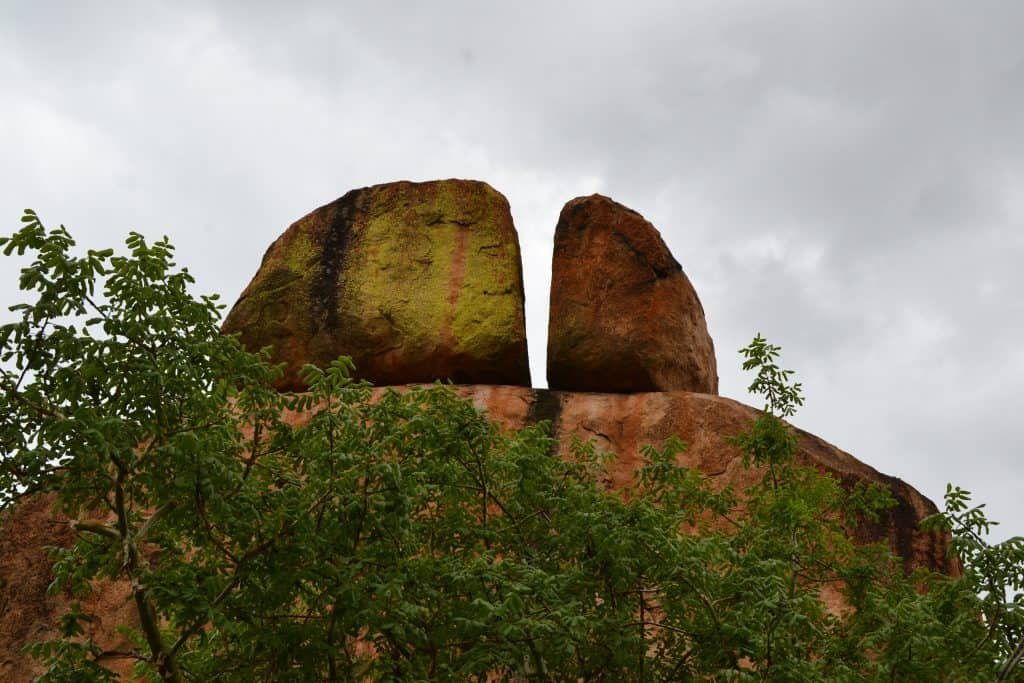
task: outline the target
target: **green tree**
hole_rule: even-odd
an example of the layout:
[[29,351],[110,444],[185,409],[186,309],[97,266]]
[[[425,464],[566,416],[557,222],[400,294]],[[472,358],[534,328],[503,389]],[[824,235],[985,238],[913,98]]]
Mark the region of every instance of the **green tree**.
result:
[[[0,246],[33,257],[19,281],[30,301],[13,308],[19,319],[0,328],[0,504],[9,505],[26,495],[52,494],[77,531],[75,544],[56,552],[54,589],[84,594],[100,576],[128,581],[138,616],[136,674],[158,681],[481,680],[488,676],[521,680],[1020,680],[1024,543],[1018,538],[992,547],[983,540],[989,522],[960,489],[950,489],[947,512],[929,523],[951,533],[965,572],[958,580],[921,570],[909,576],[884,546],[855,546],[846,531],[891,503],[884,490],[849,489],[794,460],[795,437],[784,421],[802,402],[799,386],[777,364],[779,349],[758,336],[744,351],[744,368],[758,372],[751,389],[765,397],[765,413],[734,441],[763,478],[746,491],[716,490],[700,473],[678,466],[679,440],[644,449],[645,462],[626,492],[608,492],[602,484],[607,455],[579,441],[569,459],[554,458],[546,424],[506,433],[446,386],[380,393],[350,379],[351,363],[341,358],[325,370],[307,366],[308,394],[280,394],[271,387],[280,370],[218,333],[219,305],[214,297],[192,297],[188,271],[176,269],[167,239],[152,244],[132,233],[123,256],[106,249],[77,254],[65,228],[49,231],[28,211],[22,228]],[[61,622],[62,637],[32,647],[51,681],[111,681],[80,626],[88,616],[75,604]],[[824,607],[823,590],[835,590],[854,608],[837,614]]]

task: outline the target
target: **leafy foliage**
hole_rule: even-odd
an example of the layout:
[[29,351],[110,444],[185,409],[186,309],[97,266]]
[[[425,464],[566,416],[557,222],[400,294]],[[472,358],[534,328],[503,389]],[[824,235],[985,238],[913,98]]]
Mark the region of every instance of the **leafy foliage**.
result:
[[[188,271],[175,269],[171,244],[130,234],[125,256],[106,249],[74,256],[74,243],[64,227],[47,232],[33,212],[25,212],[24,227],[0,246],[35,257],[21,274],[21,286],[35,301],[14,307],[21,319],[0,329],[0,500],[9,505],[25,495],[51,491],[78,534],[73,546],[56,551],[53,589],[84,595],[101,576],[128,581],[137,613],[136,674],[155,680],[597,680],[1019,680],[1024,541],[987,546],[982,533],[989,523],[958,488],[949,490],[947,512],[929,523],[952,534],[965,574],[958,580],[920,570],[910,576],[885,547],[852,544],[848,529],[874,518],[892,502],[887,491],[865,487],[850,490],[795,460],[796,437],[783,421],[803,402],[799,386],[777,364],[779,349],[758,336],[744,352],[744,368],[758,371],[751,390],[765,396],[765,413],[733,442],[762,478],[747,491],[718,490],[698,472],[678,466],[679,440],[643,450],[645,462],[626,491],[605,490],[605,455],[578,441],[567,459],[552,457],[553,443],[544,424],[512,433],[502,430],[446,386],[381,391],[351,380],[351,363],[343,358],[324,369],[306,366],[309,394],[280,394],[271,388],[279,370],[218,333],[219,306],[214,297],[192,298]],[[91,617],[76,603],[62,620],[60,636],[31,649],[47,668],[44,681],[112,680],[81,626]],[[841,597],[850,609],[838,612],[826,608],[825,596]]]

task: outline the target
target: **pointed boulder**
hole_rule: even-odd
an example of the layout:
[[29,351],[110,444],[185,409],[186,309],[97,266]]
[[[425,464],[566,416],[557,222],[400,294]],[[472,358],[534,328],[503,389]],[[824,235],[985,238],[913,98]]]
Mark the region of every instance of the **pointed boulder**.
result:
[[572,199],[563,209],[556,227],[550,299],[547,374],[550,389],[625,393],[682,390],[717,395],[718,382],[713,343],[707,329],[703,308],[691,283],[653,225],[636,212],[601,195]]
[[483,181],[445,180],[422,183],[398,182],[354,190],[297,221],[268,249],[260,268],[225,320],[223,332],[240,334],[241,342],[251,350],[273,346],[272,360],[287,364],[279,389],[304,390],[298,372],[305,363],[324,366],[341,354],[353,357],[357,377],[382,385],[450,380],[456,383],[530,385],[520,250],[507,199]]

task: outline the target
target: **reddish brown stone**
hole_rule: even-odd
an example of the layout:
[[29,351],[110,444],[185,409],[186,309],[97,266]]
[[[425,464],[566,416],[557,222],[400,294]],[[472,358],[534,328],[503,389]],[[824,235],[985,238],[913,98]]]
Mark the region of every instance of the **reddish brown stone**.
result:
[[353,358],[356,376],[380,385],[445,380],[468,384],[477,383],[530,385],[519,243],[506,198],[483,181],[444,180],[423,183],[397,182],[352,191],[297,221],[268,249],[260,268],[223,323],[224,333],[239,333],[241,342],[252,351],[271,345],[273,361],[286,364],[279,389],[304,390],[299,371],[306,362],[323,367],[342,354]]
[[[550,420],[560,456],[570,457],[573,438],[596,441],[597,448],[616,454],[608,466],[610,486],[618,488],[629,482],[643,462],[642,449],[647,443],[659,446],[674,434],[688,445],[677,461],[710,477],[720,489],[729,486],[738,492],[758,482],[762,473],[756,469],[742,467],[742,454],[727,439],[748,429],[761,411],[729,398],[689,392],[655,392],[626,395],[615,393],[589,393],[506,387],[472,386],[459,390],[492,418],[513,429],[544,420]],[[892,552],[903,559],[908,570],[921,567],[952,575],[959,575],[959,565],[948,557],[948,537],[919,529],[920,521],[938,511],[933,502],[902,480],[881,473],[815,435],[796,428],[797,442],[796,461],[832,475],[845,486],[874,483],[889,489],[897,505],[882,514],[877,523],[853,531],[854,538],[861,542],[888,540]]]
[[653,225],[636,212],[601,195],[573,199],[563,208],[556,228],[550,297],[547,376],[550,389],[622,393],[679,390],[717,394],[718,379],[712,339],[707,330],[703,308],[691,283]]
[[128,655],[133,647],[127,636],[117,630],[118,625],[137,627],[138,622],[128,582],[95,581],[88,596],[73,597],[68,590],[51,595],[48,589],[53,579],[51,568],[53,561],[47,548],[55,546],[69,547],[73,537],[67,518],[52,511],[54,496],[40,495],[23,500],[16,507],[0,512],[0,681],[20,682],[32,680],[44,671],[24,649],[26,645],[60,637],[60,618],[74,601],[80,602],[84,611],[95,616],[93,620],[83,623],[85,634],[106,654],[99,659],[103,665],[128,679],[134,659]]
[[[518,428],[544,420],[551,422],[559,456],[569,456],[573,437],[596,441],[598,448],[617,454],[608,465],[610,487],[618,488],[629,482],[643,462],[641,448],[646,444],[659,445],[674,434],[689,445],[679,456],[679,462],[707,474],[720,489],[731,485],[737,492],[757,482],[760,472],[742,467],[742,455],[727,439],[747,429],[760,411],[723,397],[687,392],[625,394],[560,392],[511,386],[460,386],[459,392],[508,428]],[[33,641],[56,634],[58,617],[72,600],[68,595],[47,596],[46,587],[51,580],[50,563],[43,546],[68,544],[72,536],[65,518],[50,512],[50,498],[38,497],[26,500],[0,518],[0,680],[27,681],[41,670],[21,648]],[[797,460],[837,477],[845,485],[876,482],[890,490],[897,504],[873,525],[852,531],[855,539],[864,542],[887,540],[894,553],[903,558],[907,570],[922,567],[957,576],[960,568],[947,556],[948,537],[918,529],[919,521],[937,511],[933,503],[905,482],[881,473],[812,434],[797,430]],[[124,639],[113,630],[117,623],[135,623],[127,584],[104,582],[83,605],[100,618],[90,626],[89,635],[110,650],[125,650]],[[841,595],[834,591],[822,593],[825,603],[836,612],[843,608]],[[127,668],[126,660],[112,657],[104,662],[111,668]],[[298,424],[308,419],[308,414],[295,414],[288,419]],[[387,388],[374,389],[378,396]]]

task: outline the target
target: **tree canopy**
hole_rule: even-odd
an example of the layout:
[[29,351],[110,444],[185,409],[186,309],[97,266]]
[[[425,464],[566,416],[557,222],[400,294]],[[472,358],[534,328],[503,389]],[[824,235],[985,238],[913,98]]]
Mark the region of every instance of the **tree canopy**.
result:
[[[609,455],[578,441],[568,459],[553,457],[547,424],[505,431],[445,385],[387,391],[373,401],[368,384],[352,381],[350,360],[304,369],[309,393],[278,393],[271,386],[280,369],[219,333],[217,297],[192,295],[193,278],[174,264],[171,243],[130,234],[123,254],[109,249],[80,252],[64,227],[50,231],[28,210],[20,230],[0,242],[5,252],[31,255],[19,278],[26,302],[12,308],[18,319],[0,327],[0,505],[49,492],[77,532],[73,545],[55,550],[53,590],[82,595],[101,577],[129,582],[138,619],[132,652],[137,676],[163,681],[518,680],[838,680],[1024,680],[1019,666],[1024,638],[1024,539],[987,544],[988,521],[966,492],[950,486],[945,511],[927,523],[950,534],[964,574],[955,578],[920,569],[909,575],[885,545],[855,545],[848,531],[893,503],[885,489],[849,488],[794,459],[795,436],[785,421],[803,401],[799,383],[777,365],[780,350],[759,336],[741,353],[766,410],[734,443],[762,476],[746,491],[718,490],[699,472],[676,464],[685,444],[675,439],[645,448],[643,465],[625,490],[609,491],[602,481]],[[81,626],[89,616],[76,603],[61,620],[62,636],[32,647],[48,681],[112,681]],[[849,610],[829,610],[824,592],[840,594]]]

